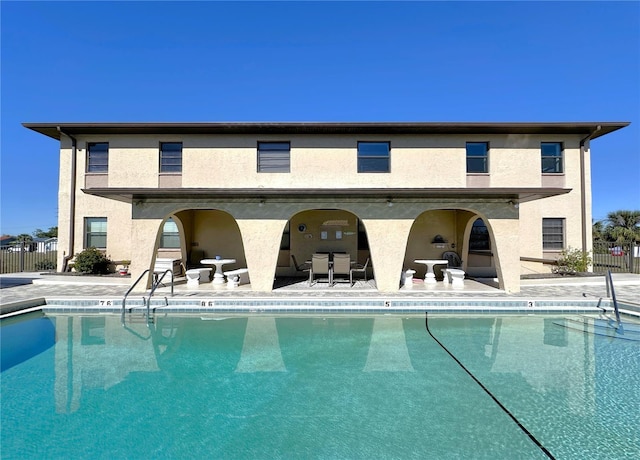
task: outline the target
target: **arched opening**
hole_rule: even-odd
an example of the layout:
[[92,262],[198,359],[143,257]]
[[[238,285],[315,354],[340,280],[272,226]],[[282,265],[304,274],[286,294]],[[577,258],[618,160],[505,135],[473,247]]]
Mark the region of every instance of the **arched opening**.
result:
[[240,230],[233,216],[225,211],[211,209],[213,210],[183,210],[170,215],[165,219],[159,229],[156,246],[156,260],[162,259],[167,263],[177,259],[183,268],[208,267],[212,265],[201,265],[201,260],[219,256],[226,259],[235,259],[236,262],[224,266],[225,271],[243,267],[246,267],[245,253]]
[[466,255],[466,271],[469,276],[480,278],[495,278],[497,275],[493,250],[493,243],[491,239],[491,233],[485,221],[480,216],[475,216],[469,221],[465,230],[465,240],[468,241]]
[[[411,228],[407,242],[403,266],[404,270],[409,269],[415,270],[414,278],[419,279],[424,278],[427,269],[426,265],[413,262],[416,260],[425,259],[440,260],[445,252],[456,252],[462,263],[462,267],[466,270],[466,261],[464,257],[467,250],[468,241],[465,237],[465,230],[469,221],[477,216],[474,212],[460,209],[441,209],[425,211],[416,218]],[[446,265],[434,265],[433,269],[437,280],[444,280],[442,270]]]
[[279,252],[274,289],[294,285],[304,286],[305,281],[309,278],[309,263],[314,253],[327,253],[331,255],[338,253],[348,254],[353,265],[358,266],[367,265],[366,272],[359,274],[358,281],[366,279],[371,286],[375,286],[371,280],[373,271],[366,229],[359,218],[351,212],[339,209],[313,209],[299,212],[292,216],[287,223],[283,232]]

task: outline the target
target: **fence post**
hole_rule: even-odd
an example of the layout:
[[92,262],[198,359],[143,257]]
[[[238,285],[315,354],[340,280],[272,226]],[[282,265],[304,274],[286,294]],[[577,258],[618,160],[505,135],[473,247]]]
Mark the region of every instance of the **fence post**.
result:
[[25,248],[25,242],[21,240],[20,244],[19,257],[19,272],[24,272],[24,268]]
[[630,241],[628,258],[629,258],[628,266],[629,268],[629,272],[631,273],[635,273],[634,269],[635,247],[635,241],[631,240],[633,241]]

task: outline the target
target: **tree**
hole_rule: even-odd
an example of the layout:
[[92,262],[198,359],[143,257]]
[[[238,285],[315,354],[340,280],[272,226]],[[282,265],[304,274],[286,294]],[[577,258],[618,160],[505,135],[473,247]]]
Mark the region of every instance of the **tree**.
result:
[[603,221],[595,221],[592,226],[592,236],[594,241],[604,241],[606,240],[605,233],[605,226]]
[[33,241],[33,237],[31,235],[27,234],[20,234],[16,237],[16,241],[19,242],[29,242]]
[[608,213],[606,220],[605,235],[608,240],[617,242],[632,241],[640,241],[640,211],[620,210]]
[[33,232],[33,236],[37,237],[38,238],[50,238],[57,237],[58,235],[58,227],[56,226],[54,227],[50,227],[48,231],[43,231],[42,229],[38,228]]

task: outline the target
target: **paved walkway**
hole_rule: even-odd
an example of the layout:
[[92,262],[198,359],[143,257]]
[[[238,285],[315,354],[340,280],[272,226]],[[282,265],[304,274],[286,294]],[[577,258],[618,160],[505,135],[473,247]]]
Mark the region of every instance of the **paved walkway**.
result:
[[[607,297],[607,293],[604,276],[576,277],[537,279],[521,279],[521,292],[517,294],[507,294],[489,284],[467,279],[463,288],[454,288],[441,282],[430,286],[423,283],[414,283],[411,289],[403,288],[394,293],[379,293],[372,282],[359,281],[351,288],[347,285],[337,284],[330,288],[319,283],[309,289],[302,279],[286,283],[271,292],[253,292],[247,285],[232,289],[213,289],[210,284],[202,285],[197,289],[187,288],[183,281],[175,286],[174,293],[175,297],[190,298],[242,297],[251,298],[294,298],[298,297],[325,298],[337,297],[372,298],[455,298],[538,299],[549,298],[570,299]],[[105,298],[122,297],[132,283],[131,278],[86,276],[44,275],[37,273],[22,273],[16,274],[0,275],[0,305],[23,301],[36,298]],[[640,275],[628,274],[613,274],[614,286],[618,300],[633,303],[640,303]],[[170,290],[167,286],[157,291],[158,295],[166,295]],[[145,293],[141,291],[132,295]]]

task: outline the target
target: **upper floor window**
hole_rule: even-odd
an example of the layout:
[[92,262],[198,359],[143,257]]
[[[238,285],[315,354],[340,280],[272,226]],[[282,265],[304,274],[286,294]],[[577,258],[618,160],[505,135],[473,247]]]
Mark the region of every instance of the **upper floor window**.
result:
[[390,142],[358,142],[358,172],[390,172]]
[[488,150],[489,148],[488,143],[484,142],[466,142],[467,173],[488,173]]
[[106,249],[107,243],[107,217],[89,217],[85,219],[85,234],[84,247],[87,248],[94,247],[100,249]]
[[558,142],[543,142],[541,145],[541,157],[542,173],[563,173],[563,151],[562,144]]
[[87,147],[87,172],[94,173],[108,173],[108,156],[109,144],[105,142],[100,143],[89,143]]
[[165,142],[160,144],[160,173],[182,173],[182,143],[178,142]]
[[286,173],[290,172],[290,142],[258,142],[258,172]]
[[173,248],[180,248],[180,239],[179,230],[177,225],[173,218],[169,218],[164,224],[160,242],[160,248],[166,249]]
[[564,229],[565,219],[561,218],[542,218],[542,228],[543,250],[556,250],[560,251],[564,249]]

